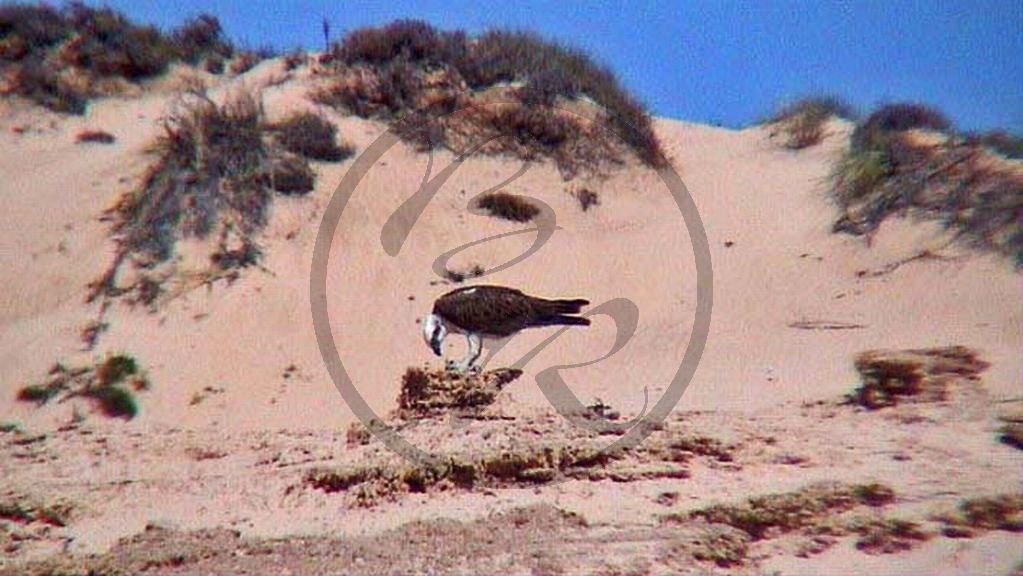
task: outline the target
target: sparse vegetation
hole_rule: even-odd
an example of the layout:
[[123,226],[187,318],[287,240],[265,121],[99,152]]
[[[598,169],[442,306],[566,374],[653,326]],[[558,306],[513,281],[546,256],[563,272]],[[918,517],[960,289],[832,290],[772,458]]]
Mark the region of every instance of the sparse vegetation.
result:
[[848,120],[855,120],[856,112],[851,106],[837,97],[831,96],[821,96],[800,99],[781,108],[767,123],[779,125],[786,138],[784,145],[788,148],[797,150],[813,146],[819,143],[823,137],[824,124],[833,117]]
[[[840,484],[817,484],[795,492],[754,497],[742,504],[734,505],[720,504],[697,510],[687,516],[691,519],[702,519],[711,524],[724,524],[743,531],[754,540],[760,540],[813,525],[828,516],[850,510],[859,505],[877,507],[894,501],[894,493],[875,484],[867,486],[852,486]],[[876,495],[883,489],[885,493],[891,494],[891,498],[879,500]]]
[[150,386],[149,378],[139,367],[134,357],[124,354],[113,354],[92,366],[69,368],[59,363],[54,365],[49,372],[47,380],[43,383],[26,386],[19,390],[17,397],[18,401],[33,402],[40,406],[45,405],[59,396],[63,399],[79,397],[94,400],[106,416],[130,419],[138,414],[138,405],[133,392],[148,390]]
[[[399,133],[422,150],[442,146],[458,151],[506,131],[524,138],[524,144],[507,140],[486,146],[483,153],[513,153],[523,157],[546,156],[554,159],[567,179],[582,165],[592,168],[604,161],[618,161],[604,133],[550,107],[560,98],[567,102],[586,95],[608,110],[606,120],[612,129],[647,165],[658,167],[665,163],[647,111],[621,87],[614,74],[582,53],[529,33],[494,30],[472,39],[462,32],[443,32],[422,21],[400,20],[379,28],[358,28],[334,46],[331,59],[338,67],[338,80],[313,95],[316,100],[363,116],[402,121]],[[465,93],[467,88],[481,91],[494,90],[509,98],[512,104],[495,106]]]
[[115,142],[116,138],[110,133],[100,130],[85,130],[76,135],[76,142],[81,143],[92,143],[111,144]]
[[[818,553],[834,544],[838,537],[851,534],[859,536],[856,547],[867,553],[892,553],[909,549],[934,535],[915,522],[881,515],[880,508],[894,502],[895,495],[891,488],[880,484],[851,485],[840,483],[816,483],[797,491],[753,497],[739,504],[718,504],[686,513],[675,513],[662,516],[664,522],[679,526],[683,533],[692,535],[679,541],[674,550],[687,553],[697,560],[712,562],[724,567],[742,564],[746,561],[750,547],[757,542],[796,532],[808,539],[797,554],[801,556]],[[869,509],[869,514],[848,515]]]
[[480,197],[476,205],[480,209],[488,211],[492,216],[516,222],[528,222],[540,214],[540,209],[521,197],[503,192],[494,192]]
[[349,146],[341,147],[336,142],[337,127],[323,116],[313,113],[305,112],[295,114],[272,126],[277,140],[286,150],[309,159],[333,162],[341,161],[350,157],[355,151]]
[[169,34],[164,34],[154,27],[135,24],[109,7],[94,8],[79,2],[71,2],[59,9],[43,4],[15,3],[0,5],[0,71],[11,71],[16,75],[10,91],[58,112],[76,114],[84,113],[89,98],[103,94],[112,88],[102,80],[115,79],[136,82],[162,74],[174,61],[197,64],[202,60],[230,58],[234,50],[215,17],[205,14],[190,20]]

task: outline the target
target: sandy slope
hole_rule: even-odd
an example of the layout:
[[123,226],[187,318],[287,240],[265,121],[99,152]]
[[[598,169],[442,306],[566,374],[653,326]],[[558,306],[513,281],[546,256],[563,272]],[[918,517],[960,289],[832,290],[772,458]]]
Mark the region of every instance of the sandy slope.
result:
[[[14,456],[1,458],[2,474],[19,491],[47,495],[63,492],[92,503],[84,517],[64,530],[76,551],[100,550],[164,517],[185,528],[232,526],[261,537],[388,528],[412,518],[454,513],[463,518],[533,499],[567,506],[596,521],[614,523],[605,506],[608,497],[625,523],[649,523],[649,495],[679,483],[693,506],[710,496],[730,498],[786,489],[817,477],[842,477],[851,466],[889,482],[935,484],[965,474],[944,492],[935,485],[917,495],[922,498],[1017,488],[1023,458],[991,440],[991,423],[983,414],[962,425],[936,420],[929,445],[911,464],[884,467],[883,446],[914,440],[898,423],[878,418],[866,427],[853,417],[787,416],[803,402],[835,399],[857,383],[850,359],[860,350],[962,344],[976,349],[993,365],[984,377],[983,413],[994,399],[1019,395],[1023,381],[1023,314],[1020,277],[1004,261],[950,247],[934,227],[889,221],[869,248],[860,240],[829,233],[834,211],[826,202],[824,177],[848,127],[836,124],[825,144],[797,153],[778,148],[763,127],[732,131],[659,119],[657,129],[701,213],[715,268],[712,330],[698,371],[677,409],[719,412],[725,425],[708,416],[709,431],[724,434],[747,414],[760,424],[777,417],[787,442],[828,453],[854,441],[865,456],[836,456],[833,464],[803,467],[751,466],[738,481],[703,476],[618,488],[578,481],[537,493],[513,490],[497,500],[471,493],[455,499],[416,498],[402,507],[353,516],[333,499],[319,495],[281,496],[296,478],[254,464],[276,445],[316,452],[314,459],[346,458],[342,430],[355,420],[329,379],[314,339],[308,293],[312,251],[323,210],[350,163],[318,166],[318,187],[308,198],[276,200],[264,241],[267,272],[247,271],[237,283],[183,293],[155,314],[115,306],[96,352],[82,352],[78,333],[97,313],[84,303],[87,284],[99,275],[113,252],[100,213],[137,184],[148,163],[144,153],[172,96],[164,90],[137,99],[99,101],[85,118],[54,121],[38,111],[12,110],[0,118],[0,366],[0,420],[51,436],[53,461],[30,466]],[[539,165],[506,188],[550,204],[563,230],[523,263],[484,279],[544,295],[588,298],[595,304],[617,297],[632,299],[641,311],[637,334],[621,352],[598,364],[564,372],[564,378],[584,403],[599,397],[630,415],[641,409],[644,386],[656,402],[680,364],[694,320],[696,281],[691,244],[678,210],[655,173],[631,166],[603,181],[563,183],[551,167]],[[397,258],[386,255],[380,245],[381,225],[422,180],[428,158],[397,145],[370,170],[345,210],[332,245],[328,275],[329,313],[337,347],[361,395],[381,415],[392,409],[406,367],[437,361],[422,342],[415,321],[447,286],[430,270],[435,257],[457,245],[518,229],[516,225],[464,212],[468,199],[514,173],[520,163],[495,158],[473,159],[459,169],[422,214]],[[95,436],[55,431],[71,417],[71,403],[37,408],[14,401],[17,389],[41,378],[55,361],[83,362],[108,350],[127,350],[147,366],[155,388],[140,395],[142,414],[128,424],[91,415],[85,425]],[[529,363],[525,375],[502,393],[512,413],[527,415],[548,406],[531,377],[546,366],[587,361],[607,353],[616,331],[608,317],[596,317],[590,329],[569,331]],[[280,63],[269,62],[215,92],[223,94],[240,84],[261,87],[271,117],[308,106],[303,77],[286,82]],[[528,249],[534,238],[526,234],[468,249],[451,262],[454,268],[496,267]],[[932,544],[900,560],[883,557],[877,569],[897,572],[902,560],[923,571],[946,569],[947,545]],[[360,152],[382,132],[383,125],[329,113]],[[511,364],[547,336],[541,331],[514,339],[493,362]],[[84,127],[105,129],[119,138],[113,146],[75,145],[73,136]],[[982,541],[1005,568],[1021,540],[1003,535]],[[965,428],[977,442],[968,460],[950,459],[938,446],[956,443]],[[584,213],[568,191],[584,185],[600,194],[600,206]],[[813,566],[845,566],[852,550],[832,549]],[[88,491],[137,475],[146,470],[139,488]],[[891,266],[928,248],[946,257]],[[850,329],[806,329],[790,326],[798,322],[857,325]],[[225,451],[225,457],[198,461],[188,449]],[[465,341],[452,338],[447,354],[461,356]],[[434,174],[453,160],[443,152],[435,158]],[[224,390],[194,403],[207,386]],[[92,450],[99,437],[117,449]]]

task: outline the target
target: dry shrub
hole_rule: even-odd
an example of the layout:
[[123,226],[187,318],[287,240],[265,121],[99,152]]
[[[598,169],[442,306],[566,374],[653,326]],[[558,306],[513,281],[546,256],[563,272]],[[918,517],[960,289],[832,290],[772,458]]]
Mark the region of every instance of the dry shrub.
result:
[[305,112],[294,114],[273,126],[276,139],[286,150],[309,159],[333,162],[338,162],[350,157],[355,152],[349,147],[342,147],[337,144],[336,139],[337,127],[327,119],[314,113]]
[[502,192],[496,192],[482,196],[477,202],[477,207],[489,212],[492,216],[516,222],[528,222],[540,214],[540,209],[521,197]]
[[76,142],[81,143],[95,143],[110,144],[116,141],[116,138],[111,134],[105,131],[99,130],[85,130],[76,135]]
[[725,524],[743,531],[754,540],[760,540],[810,526],[821,521],[825,518],[854,508],[861,505],[876,506],[888,503],[895,498],[892,492],[892,499],[878,499],[877,494],[882,487],[871,485],[867,488],[837,484],[816,484],[799,491],[754,497],[741,504],[735,505],[718,504],[691,512],[688,517],[692,519],[702,519],[711,524]]
[[[117,271],[128,261],[141,268],[150,268],[167,260],[172,254],[178,238],[187,236],[205,238],[212,234],[220,240],[219,252],[211,255],[212,263],[222,270],[257,263],[260,253],[255,237],[265,224],[274,189],[290,194],[302,194],[312,189],[315,175],[301,157],[283,155],[267,144],[262,107],[253,96],[243,91],[219,106],[201,92],[191,92],[164,122],[164,133],[156,144],[157,161],[149,170],[140,189],[122,199],[114,211],[118,251],[109,269],[94,285],[90,298],[119,296],[126,291],[115,286]],[[237,251],[240,257],[231,257]]]
[[[612,131],[648,165],[656,167],[666,164],[646,109],[629,95],[611,72],[582,53],[524,32],[492,31],[471,39],[461,32],[440,32],[424,22],[401,20],[380,28],[355,29],[333,48],[332,60],[339,65],[337,82],[313,95],[319,101],[363,116],[399,119],[433,101],[439,106],[422,114],[402,134],[414,134],[416,146],[426,149],[450,143],[451,125],[437,120],[466,103],[454,97],[469,88],[484,90],[506,82],[520,81],[527,85],[517,93],[524,106],[498,121],[535,138],[544,153],[559,149],[563,158],[569,156],[566,144],[592,135],[569,126],[560,115],[542,111],[560,96],[570,100],[586,95],[608,110],[606,119]],[[510,152],[506,147],[497,153]]]
[[578,201],[582,210],[586,212],[592,207],[600,205],[599,195],[595,192],[587,188],[581,188],[572,193],[572,194]]
[[854,402],[871,409],[893,406],[902,401],[931,402],[946,400],[951,382],[976,380],[982,372],[989,367],[988,363],[976,357],[976,351],[960,346],[942,348],[903,350],[874,350],[860,353],[855,360],[855,366],[861,377],[862,385],[853,395]]
[[0,70],[9,66],[13,68],[16,79],[13,92],[58,112],[81,114],[89,97],[96,94],[77,92],[57,80],[66,69],[75,68],[88,84],[95,79],[120,78],[134,82],[162,74],[171,63],[179,61],[195,64],[202,59],[230,57],[234,49],[226,39],[216,18],[207,14],[200,15],[167,35],[156,28],[133,23],[122,14],[108,7],[92,7],[80,2],[71,2],[58,9],[44,4],[11,3],[0,6]]

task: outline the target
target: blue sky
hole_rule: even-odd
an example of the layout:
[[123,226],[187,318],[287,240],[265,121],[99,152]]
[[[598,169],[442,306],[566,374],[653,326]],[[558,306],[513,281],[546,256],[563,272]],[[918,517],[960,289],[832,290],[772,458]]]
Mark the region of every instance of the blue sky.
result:
[[336,37],[353,28],[381,25],[397,18],[418,18],[444,29],[463,29],[473,34],[494,26],[529,30],[584,50],[611,67],[626,86],[658,116],[736,127],[752,123],[786,101],[811,93],[836,93],[864,111],[882,102],[911,100],[931,104],[943,110],[963,131],[1004,128],[1023,134],[1023,3],[1018,0],[941,1],[869,0],[842,2],[779,0],[752,2],[709,0],[682,2],[602,2],[572,3],[448,1],[337,1],[303,0],[276,2],[225,0],[110,0],[103,2],[136,20],[168,28],[203,10],[217,15],[231,39],[248,46],[322,48],[321,20],[326,16]]

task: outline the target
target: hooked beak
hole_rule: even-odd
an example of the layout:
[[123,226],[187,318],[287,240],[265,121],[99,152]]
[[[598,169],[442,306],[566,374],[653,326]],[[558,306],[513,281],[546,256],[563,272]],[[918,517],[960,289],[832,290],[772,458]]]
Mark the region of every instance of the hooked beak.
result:
[[438,357],[442,357],[442,345],[441,340],[437,338],[433,338],[430,342],[432,348],[434,352]]

